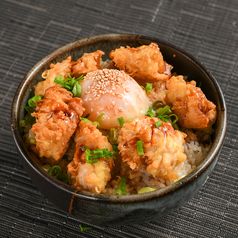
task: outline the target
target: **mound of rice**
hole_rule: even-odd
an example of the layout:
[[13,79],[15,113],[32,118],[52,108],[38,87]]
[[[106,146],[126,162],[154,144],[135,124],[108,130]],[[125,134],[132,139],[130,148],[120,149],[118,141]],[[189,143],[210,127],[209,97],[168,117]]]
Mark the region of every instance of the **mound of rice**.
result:
[[211,130],[207,132],[202,131],[198,131],[194,132],[190,130],[183,131],[188,135],[186,139],[186,143],[184,145],[184,152],[187,156],[187,161],[183,162],[176,167],[176,171],[180,177],[176,180],[165,179],[154,177],[146,171],[146,165],[142,165],[139,169],[132,170],[127,163],[120,161],[120,156],[117,160],[117,171],[114,171],[112,179],[109,181],[106,187],[102,192],[102,194],[117,195],[116,191],[120,180],[120,176],[126,177],[127,185],[127,195],[133,194],[137,194],[140,189],[144,187],[152,187],[158,190],[166,187],[179,180],[187,175],[193,171],[196,167],[207,155],[212,145],[211,138],[212,131]]

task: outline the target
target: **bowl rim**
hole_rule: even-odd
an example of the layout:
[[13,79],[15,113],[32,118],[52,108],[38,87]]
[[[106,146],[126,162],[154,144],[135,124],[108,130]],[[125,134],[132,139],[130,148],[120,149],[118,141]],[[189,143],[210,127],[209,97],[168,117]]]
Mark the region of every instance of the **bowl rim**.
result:
[[[146,36],[135,34],[116,34],[104,34],[87,37],[71,42],[60,47],[45,56],[34,65],[27,73],[21,81],[16,91],[12,102],[11,113],[11,128],[16,146],[21,155],[31,168],[48,182],[60,189],[72,194],[70,195],[75,196],[85,199],[94,200],[102,202],[125,203],[139,202],[160,197],[179,189],[200,175],[213,161],[218,156],[225,137],[227,125],[227,116],[226,105],[224,97],[220,87],[216,80],[213,76],[202,63],[189,53],[177,46],[154,37]],[[114,195],[96,194],[81,190],[80,191],[68,185],[64,184],[48,174],[36,164],[34,162],[31,158],[29,153],[24,145],[22,140],[19,135],[17,125],[19,112],[20,108],[19,95],[21,95],[26,84],[34,75],[36,70],[42,67],[46,62],[50,62],[55,58],[63,53],[71,50],[75,47],[79,47],[94,41],[114,40],[118,38],[142,41],[155,42],[160,45],[163,45],[177,51],[194,63],[205,73],[217,91],[221,107],[221,125],[218,125],[218,132],[213,144],[207,156],[197,167],[197,168],[183,178],[169,186],[159,190],[153,191],[148,193],[128,195],[118,196],[120,195]]]

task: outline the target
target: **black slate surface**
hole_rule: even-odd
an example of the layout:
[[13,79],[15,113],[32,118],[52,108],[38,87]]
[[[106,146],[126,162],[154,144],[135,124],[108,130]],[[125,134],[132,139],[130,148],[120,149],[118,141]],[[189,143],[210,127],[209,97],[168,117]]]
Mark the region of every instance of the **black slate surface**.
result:
[[[238,0],[152,0],[148,1],[138,0],[53,0],[49,1],[45,0],[0,0],[0,7],[0,173],[0,237],[182,237],[238,237],[238,128],[237,123],[238,115]],[[45,198],[32,183],[18,159],[10,128],[10,115],[11,103],[15,92],[21,80],[30,68],[45,55],[62,45],[77,39],[104,33],[134,33],[156,37],[174,44],[184,49],[200,60],[216,78],[224,93],[227,105],[228,117],[228,127],[225,142],[217,166],[205,185],[193,199],[189,201],[186,205],[162,218],[142,225],[130,224],[125,226],[104,228],[85,223],[61,211]],[[85,226],[92,226],[92,230],[81,232],[78,224]]]

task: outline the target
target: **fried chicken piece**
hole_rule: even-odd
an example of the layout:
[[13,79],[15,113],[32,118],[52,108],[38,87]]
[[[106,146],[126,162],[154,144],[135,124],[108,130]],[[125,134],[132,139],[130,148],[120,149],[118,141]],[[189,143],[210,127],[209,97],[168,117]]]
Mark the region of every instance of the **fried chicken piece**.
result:
[[182,76],[174,76],[169,80],[167,81],[166,86],[168,90],[166,95],[166,99],[167,103],[171,106],[172,111],[177,115],[179,119],[178,122],[182,127],[187,128],[201,129],[213,125],[216,119],[217,114],[216,107],[214,103],[208,100],[200,88],[196,87],[196,82],[194,81],[188,82],[186,83]]
[[68,171],[71,175],[71,178],[73,182],[73,186],[78,189],[81,189],[93,192],[94,193],[100,193],[105,187],[107,183],[111,178],[111,173],[114,163],[113,159],[103,158],[99,158],[97,163],[87,163],[85,159],[85,154],[84,147],[91,150],[102,149],[108,149],[109,152],[113,150],[111,145],[108,141],[106,136],[103,136],[101,132],[96,128],[97,126],[96,124],[92,125],[90,122],[86,123],[81,121],[76,131],[76,134],[74,139],[76,143],[76,149],[74,155],[73,161],[68,165]]
[[157,81],[159,82],[154,82],[152,86],[152,90],[151,92],[147,92],[148,99],[149,99],[152,104],[156,101],[162,101],[164,104],[165,105],[167,104],[165,100],[166,94],[167,93],[166,82],[164,81]]
[[150,82],[165,81],[169,79],[171,75],[171,71],[172,67],[165,62],[158,46],[156,43],[152,43],[149,45],[145,45],[135,48],[130,48],[128,45],[127,48],[121,47],[117,49],[110,52],[110,58],[120,70],[123,70],[137,81],[140,85],[145,85],[146,82]]
[[36,102],[36,112],[32,113],[32,116],[37,118],[36,123],[32,126],[31,130],[35,135],[36,142],[36,146],[34,151],[41,157],[45,157],[49,159],[48,162],[52,165],[56,162],[60,160],[65,153],[69,145],[70,138],[75,131],[79,121],[79,117],[83,114],[84,109],[82,105],[82,100],[79,98],[72,98],[72,93],[63,88],[62,89],[60,85],[56,85],[47,89],[44,96],[42,100]]
[[[185,143],[184,139],[186,136],[186,134],[174,129],[170,123],[166,123],[161,121],[162,125],[159,127],[155,127],[154,124],[160,119],[144,116],[125,123],[124,124],[118,137],[119,143],[118,148],[124,162],[127,162],[132,170],[139,168],[143,164],[145,164],[147,172],[155,176],[165,179],[177,179],[178,175],[176,172],[176,166],[185,161],[187,157],[184,153],[184,148],[183,144]],[[137,141],[143,141],[144,155],[138,155],[137,146]]]
[[100,64],[102,55],[106,54],[103,51],[99,50],[96,51],[91,53],[84,53],[82,57],[78,59],[75,65],[73,65],[72,69],[72,73],[71,75],[76,78],[77,78],[88,73],[89,72],[95,71],[101,69],[101,68]]
[[55,85],[54,80],[56,76],[58,76],[63,75],[65,79],[66,77],[67,79],[68,75],[69,72],[70,74],[72,65],[76,63],[74,61],[73,63],[71,56],[68,57],[68,58],[64,60],[60,63],[59,62],[55,64],[51,63],[50,65],[50,69],[43,72],[42,76],[45,80],[38,83],[34,86],[35,90],[35,94],[40,95],[44,95],[47,88],[51,87]]

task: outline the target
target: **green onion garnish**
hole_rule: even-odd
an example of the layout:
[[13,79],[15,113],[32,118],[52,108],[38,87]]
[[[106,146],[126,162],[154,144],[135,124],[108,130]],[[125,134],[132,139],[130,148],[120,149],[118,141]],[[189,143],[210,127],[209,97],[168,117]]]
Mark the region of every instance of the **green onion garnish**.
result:
[[40,101],[43,96],[39,95],[36,95],[34,96],[28,100],[28,106],[25,106],[24,108],[28,113],[28,115],[26,115],[26,121],[31,124],[33,124],[35,121],[35,117],[32,117],[31,114],[32,113],[35,111],[34,108],[36,106],[35,102]]
[[141,188],[138,192],[138,194],[146,193],[149,192],[154,191],[157,189],[150,187],[145,187]]
[[145,91],[147,92],[151,92],[152,90],[152,83],[146,83]]
[[56,178],[60,175],[61,171],[61,167],[57,165],[54,166],[53,166],[49,169],[48,173],[51,175]]
[[40,101],[43,96],[40,95],[36,95],[34,96],[28,100],[28,103],[29,107],[35,107],[36,106],[35,102]]
[[26,125],[26,121],[24,120],[20,120],[19,125],[21,127],[25,127]]
[[91,230],[93,228],[91,227],[82,227],[81,224],[79,225],[81,232],[83,232],[87,230]]
[[34,139],[30,139],[29,143],[30,141],[30,144],[36,145],[36,140]]
[[171,113],[173,112],[170,110],[170,106],[168,105],[167,105],[162,108],[158,108],[156,111],[157,116],[166,114]]
[[119,195],[127,195],[126,179],[126,178],[122,176],[119,184],[117,188],[116,193]]
[[82,89],[80,84],[79,81],[84,79],[83,75],[82,75],[78,78],[76,80],[74,76],[73,79],[69,72],[68,74],[68,78],[66,78],[64,79],[63,75],[61,75],[58,77],[56,76],[54,80],[54,81],[56,84],[60,84],[62,88],[64,88],[69,91],[73,93],[74,97],[81,97],[81,95]]
[[65,173],[61,173],[57,178],[58,180],[64,183],[68,184],[69,183],[68,178],[68,177]]
[[164,108],[164,103],[162,101],[158,100],[154,102],[152,106],[153,109],[155,109],[156,104],[160,103],[161,104],[162,104]]
[[98,118],[98,120],[93,122],[94,121],[92,121],[87,118],[85,118],[89,116],[89,114],[85,117],[80,117],[80,121],[81,120],[84,122],[82,123],[86,123],[90,122],[92,125],[97,124],[98,129],[100,126],[99,120],[102,119],[100,118],[106,114],[102,113],[101,113]]
[[143,145],[143,141],[137,141],[137,149],[138,155],[144,155]]
[[111,142],[112,143],[116,141],[117,139],[117,132],[115,128],[110,128],[110,134],[109,139]]
[[29,106],[25,106],[24,109],[30,114],[34,112],[34,108],[33,108]]
[[114,153],[119,152],[118,145],[119,144],[112,144],[113,151],[114,151],[116,152]]
[[153,117],[156,115],[151,111],[154,109],[152,108],[154,107],[150,106],[146,114],[145,115],[149,117]]
[[123,117],[117,118],[118,121],[120,126],[122,127],[125,122],[124,121]]
[[86,163],[96,163],[98,162],[98,158],[105,158],[110,159],[112,158],[117,159],[112,155],[116,152],[114,151],[108,151],[108,149],[107,148],[103,149],[99,149],[93,150],[88,149],[85,147],[84,146],[85,153],[85,157]]
[[180,130],[180,129],[177,123],[173,123],[175,124],[172,124],[175,130]]
[[175,124],[178,120],[178,118],[176,114],[170,114],[169,116],[171,117],[169,118],[174,117],[175,117],[175,120],[171,122],[173,123],[171,124]]
[[43,169],[51,175],[58,179],[60,181],[64,183],[69,184],[68,177],[65,173],[61,173],[61,167],[57,165],[56,166],[52,166],[52,167],[48,164],[46,164],[42,166]]
[[44,169],[47,173],[51,167],[49,164],[46,164],[41,167]]
[[98,118],[97,122],[96,123],[99,129],[100,126],[100,123],[99,122],[101,118],[106,114],[102,113],[101,113]]
[[156,127],[160,127],[162,124],[161,120],[157,121],[154,125]]

